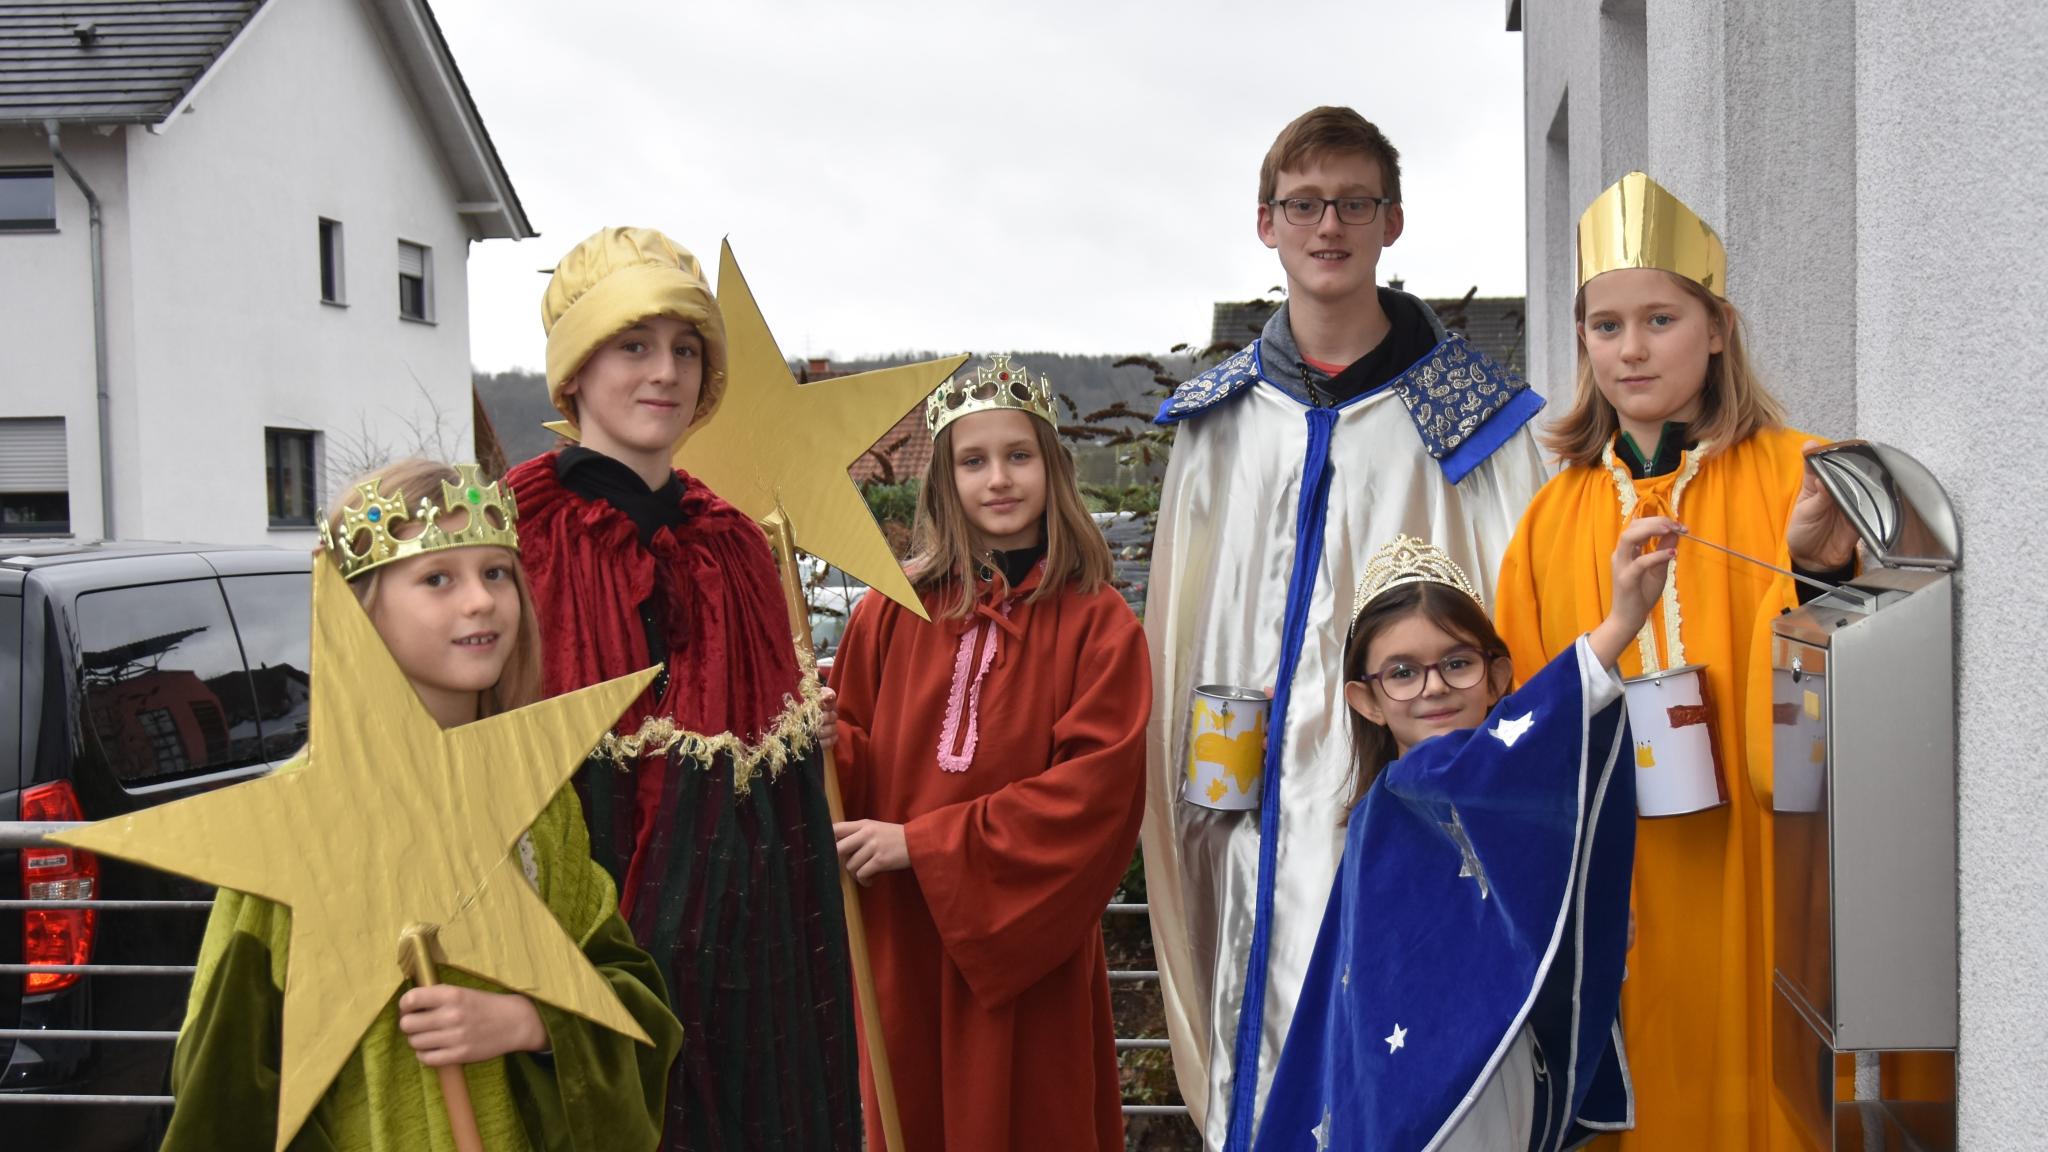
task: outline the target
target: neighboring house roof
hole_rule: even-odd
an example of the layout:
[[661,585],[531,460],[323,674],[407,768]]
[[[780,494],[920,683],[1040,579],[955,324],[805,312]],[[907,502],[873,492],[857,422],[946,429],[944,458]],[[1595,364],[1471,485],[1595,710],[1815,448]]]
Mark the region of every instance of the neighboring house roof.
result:
[[[923,476],[930,463],[934,448],[933,440],[926,427],[924,405],[920,404],[896,423],[869,452],[861,456],[849,469],[850,476],[858,485],[870,482],[899,482]],[[886,457],[887,471],[878,457]]]
[[[71,2],[17,2],[0,5],[0,125],[29,124],[169,126],[266,9],[263,0],[78,0]],[[477,239],[526,239],[536,235],[426,0],[363,0],[441,150],[459,190],[458,211],[470,220]]]
[[[1518,373],[1523,372],[1526,325],[1526,303],[1523,297],[1474,297],[1466,298],[1442,298],[1425,300],[1449,329],[1459,333],[1503,367]],[[1279,308],[1278,300],[1253,300],[1238,302],[1217,302],[1213,308],[1211,342],[1218,348],[1236,349],[1253,341],[1263,329],[1264,323]]]
[[261,0],[163,0],[147,3],[104,2],[12,3],[0,7],[0,123],[40,124],[46,119],[85,124],[160,123],[171,115],[252,18]]

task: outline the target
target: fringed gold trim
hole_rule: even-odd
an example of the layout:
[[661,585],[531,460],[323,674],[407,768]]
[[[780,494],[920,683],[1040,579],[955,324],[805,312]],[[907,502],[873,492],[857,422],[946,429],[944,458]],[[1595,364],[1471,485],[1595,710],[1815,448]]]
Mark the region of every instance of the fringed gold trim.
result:
[[[1665,661],[1658,660],[1655,618],[1646,619],[1636,638],[1643,674],[1647,675],[1685,665],[1681,612],[1677,588],[1677,564],[1674,560],[1661,602],[1665,639]],[[1640,501],[1631,472],[1617,461],[1611,440],[1603,450],[1603,460],[1616,484],[1622,525],[1628,524]],[[1710,443],[1704,441],[1682,455],[1684,462],[1672,488],[1671,516],[1678,520],[1682,493],[1699,471],[1702,461],[1711,451]]]
[[621,771],[631,771],[642,757],[662,755],[707,769],[721,756],[731,757],[735,793],[745,796],[764,769],[772,782],[792,760],[801,758],[812,746],[823,717],[815,658],[799,649],[800,679],[797,698],[785,695],[783,710],[761,737],[751,744],[729,731],[711,736],[679,728],[670,716],[649,717],[633,735],[606,734],[592,753],[609,759]]

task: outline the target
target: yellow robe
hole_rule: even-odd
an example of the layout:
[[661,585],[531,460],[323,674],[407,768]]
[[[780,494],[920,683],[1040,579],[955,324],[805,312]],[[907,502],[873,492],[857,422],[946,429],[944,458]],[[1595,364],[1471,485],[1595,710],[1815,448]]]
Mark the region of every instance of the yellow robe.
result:
[[[1636,1129],[1595,1146],[1661,1152],[1804,1149],[1769,1074],[1772,1007],[1770,619],[1797,602],[1791,580],[1697,545],[1681,542],[1665,598],[1618,665],[1625,678],[1643,673],[1649,654],[1659,667],[1705,664],[1716,748],[1730,804],[1696,814],[1639,820],[1634,895],[1636,933],[1622,998],[1623,1031],[1636,1102]],[[1500,572],[1496,619],[1524,681],[1604,618],[1611,599],[1611,560],[1625,517],[1671,514],[1700,537],[1789,569],[1785,531],[1803,479],[1802,432],[1776,427],[1720,452],[1688,451],[1674,473],[1637,481],[1609,453],[1606,467],[1571,466],[1546,484],[1525,512]]]

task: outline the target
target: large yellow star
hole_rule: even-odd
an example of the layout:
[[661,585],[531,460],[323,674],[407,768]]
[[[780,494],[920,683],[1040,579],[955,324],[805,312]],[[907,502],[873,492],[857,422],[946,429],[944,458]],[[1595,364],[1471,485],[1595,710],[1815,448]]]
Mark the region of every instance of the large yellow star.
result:
[[438,960],[646,1043],[649,1039],[528,883],[513,851],[518,839],[654,674],[653,669],[445,731],[429,715],[339,574],[330,563],[316,559],[314,570],[310,739],[301,756],[266,778],[99,823],[54,838],[72,845],[259,896],[291,908],[291,938],[284,1001],[277,1149],[284,1150],[403,978],[395,959],[401,932],[415,923],[440,925]]
[[727,338],[728,392],[710,419],[683,442],[676,463],[758,522],[780,509],[786,513],[792,535],[802,550],[836,566],[923,617],[925,613],[848,469],[902,418],[966,361],[967,356],[922,362],[799,386],[775,341],[728,244],[722,244],[718,296]]
[[[966,361],[966,356],[917,363],[798,385],[769,329],[727,243],[723,244],[717,294],[727,342],[727,392],[712,416],[689,434],[675,454],[675,464],[759,523],[781,509],[800,548],[852,575],[922,617],[928,618],[848,469],[896,423]],[[575,440],[575,426],[558,420],[544,426]]]

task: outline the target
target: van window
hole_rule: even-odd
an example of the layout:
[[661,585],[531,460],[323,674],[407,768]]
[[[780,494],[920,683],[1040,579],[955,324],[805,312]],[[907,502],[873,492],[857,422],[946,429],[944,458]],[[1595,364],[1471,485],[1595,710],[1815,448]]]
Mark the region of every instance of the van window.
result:
[[96,750],[119,782],[131,785],[255,764],[263,760],[262,732],[254,693],[220,586],[213,580],[195,580],[86,593],[77,599],[78,674],[84,707],[82,747]]
[[310,691],[310,574],[302,573],[226,577],[222,580],[251,680],[256,717],[261,733],[263,758],[277,763],[291,757],[307,742]]

